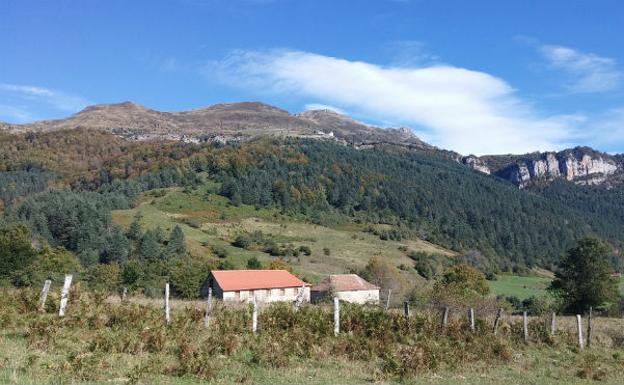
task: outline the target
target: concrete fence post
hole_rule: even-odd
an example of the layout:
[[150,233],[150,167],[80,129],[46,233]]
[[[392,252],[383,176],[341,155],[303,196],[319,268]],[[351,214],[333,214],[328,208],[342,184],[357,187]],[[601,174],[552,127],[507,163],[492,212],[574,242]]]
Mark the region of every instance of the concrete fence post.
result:
[[385,307],[386,312],[389,308],[390,302],[392,291],[390,288],[388,291],[388,293],[385,306]]
[[67,305],[69,297],[69,292],[73,276],[70,274],[66,274],[64,280],[64,284],[61,292],[61,296],[59,310],[59,317],[64,317],[65,313],[65,309]]
[[556,332],[556,313],[554,312],[553,311],[551,315],[550,332],[551,336],[554,336]]
[[51,280],[45,280],[42,290],[40,294],[39,304],[38,308],[40,312],[44,312],[45,310],[45,305],[50,287],[51,284]]
[[449,316],[449,307],[447,306],[445,307],[444,307],[442,315],[442,326],[447,328]]
[[528,315],[527,311],[524,311],[523,314],[523,325],[524,341],[527,342],[528,342],[529,338],[528,321]]
[[340,331],[340,303],[338,298],[334,296],[334,335],[337,337]]
[[473,308],[470,308],[468,313],[469,317],[469,321],[470,327],[471,332],[474,332],[476,328],[475,325],[475,313]]
[[208,295],[205,309],[204,318],[204,325],[206,328],[209,327],[210,318],[212,311],[212,305],[213,307],[212,300],[212,287],[208,288]]
[[170,317],[170,305],[169,301],[170,291],[170,285],[169,283],[165,283],[164,300],[164,316],[165,326],[169,326],[171,322]]
[[584,345],[583,343],[582,326],[582,322],[581,315],[576,314],[576,320],[578,339],[579,346],[580,350],[583,350]]
[[258,322],[257,316],[258,318],[258,307],[256,299],[254,298],[252,305],[252,333],[255,334],[256,334],[257,330]]

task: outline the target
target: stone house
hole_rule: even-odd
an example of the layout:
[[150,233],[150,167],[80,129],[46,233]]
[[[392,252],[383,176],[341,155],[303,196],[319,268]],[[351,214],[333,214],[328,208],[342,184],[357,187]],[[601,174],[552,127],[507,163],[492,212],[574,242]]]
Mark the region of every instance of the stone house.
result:
[[291,302],[297,300],[298,296],[302,296],[303,302],[310,302],[310,285],[306,283],[289,272],[285,270],[221,270],[219,271],[211,271],[208,281],[209,287],[211,287],[215,298],[228,302],[251,302],[255,299],[258,302],[268,302],[287,301]]
[[333,296],[338,298],[343,301],[360,304],[371,303],[379,303],[379,287],[368,282],[362,278],[355,274],[342,274],[340,275],[330,275],[318,284],[311,288],[311,298],[312,302],[317,302],[329,296]]

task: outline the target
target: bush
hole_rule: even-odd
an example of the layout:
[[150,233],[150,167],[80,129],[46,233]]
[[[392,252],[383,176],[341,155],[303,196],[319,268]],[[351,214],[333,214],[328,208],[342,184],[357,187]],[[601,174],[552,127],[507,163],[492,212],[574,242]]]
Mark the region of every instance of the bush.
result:
[[301,245],[299,248],[299,251],[304,254],[304,255],[309,256],[312,254],[311,248],[309,246],[305,245]]
[[229,254],[226,248],[225,248],[221,246],[212,246],[212,251],[217,257],[222,259],[227,257]]
[[248,269],[257,270],[262,268],[262,266],[259,260],[255,256],[250,258],[249,258],[247,262],[247,267]]
[[253,243],[251,237],[247,234],[242,234],[238,236],[237,236],[233,242],[232,241],[232,246],[239,247],[237,248],[249,249],[252,245]]
[[198,298],[202,287],[207,278],[210,267],[206,262],[195,258],[188,257],[180,259],[176,262],[170,273],[170,281],[173,295],[183,298],[193,299],[194,298]]
[[76,256],[62,248],[53,248],[45,247],[31,264],[13,274],[12,279],[13,284],[17,286],[39,286],[47,279],[57,282],[63,282],[65,274],[73,274],[76,281],[83,271],[82,265]]
[[97,264],[88,269],[85,279],[92,290],[105,291],[110,293],[118,291],[121,283],[121,267],[117,264]]

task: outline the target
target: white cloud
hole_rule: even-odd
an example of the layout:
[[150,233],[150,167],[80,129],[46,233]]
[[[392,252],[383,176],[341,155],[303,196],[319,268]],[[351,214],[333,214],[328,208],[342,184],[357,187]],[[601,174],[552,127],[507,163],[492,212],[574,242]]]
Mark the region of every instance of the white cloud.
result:
[[610,91],[619,87],[624,77],[624,73],[619,69],[615,60],[610,58],[604,57],[591,53],[583,53],[571,48],[553,45],[541,45],[539,50],[549,62],[552,67],[563,71],[571,78],[567,88],[570,92],[577,93],[589,93]]
[[0,96],[5,100],[12,100],[14,105],[19,103],[20,107],[14,106],[12,107],[24,110],[23,104],[29,104],[31,109],[48,108],[64,112],[74,112],[80,110],[90,103],[89,101],[82,97],[55,90],[31,85],[27,85],[0,83]]
[[329,110],[335,112],[339,114],[346,115],[345,111],[339,108],[330,105],[317,103],[307,103],[309,104],[305,104],[304,108],[306,111],[315,110]]
[[204,70],[206,76],[238,86],[287,97],[313,97],[325,103],[338,106],[377,121],[389,121],[418,127],[417,134],[431,141],[436,145],[465,153],[513,153],[564,148],[574,134],[576,125],[584,118],[577,116],[543,116],[516,95],[515,90],[502,80],[486,73],[445,65],[388,67],[298,51],[281,50],[266,52],[236,51],[223,60],[210,63]]

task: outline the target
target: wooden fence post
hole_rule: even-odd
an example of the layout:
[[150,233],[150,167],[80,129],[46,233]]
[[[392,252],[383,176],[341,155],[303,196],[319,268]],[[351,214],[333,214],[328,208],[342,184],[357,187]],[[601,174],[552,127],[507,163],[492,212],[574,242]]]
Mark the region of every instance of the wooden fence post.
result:
[[551,336],[554,336],[556,332],[556,313],[554,312],[552,312],[551,319],[550,332]]
[[583,345],[582,326],[581,315],[576,314],[577,324],[577,330],[579,346],[580,350],[583,350]]
[[523,323],[524,341],[527,342],[528,342],[529,338],[528,321],[528,315],[527,311],[524,311],[523,314]]
[[257,316],[258,318],[258,306],[255,297],[254,298],[252,305],[252,333],[256,335],[258,323]]
[[442,325],[443,327],[447,327],[448,323],[449,312],[449,308],[450,307],[446,306],[443,311],[442,318]]
[[204,317],[204,325],[207,329],[208,326],[209,328],[210,316],[212,312],[212,289],[210,286],[208,289],[208,296],[206,304],[205,312]]
[[69,296],[69,291],[71,284],[73,276],[70,274],[66,274],[64,280],[64,284],[61,292],[61,296],[59,310],[59,317],[64,317],[65,313],[65,309],[68,302]]
[[408,303],[408,301],[404,301],[404,315],[407,319],[410,315],[409,301]]
[[338,336],[340,329],[340,305],[338,297],[334,297],[334,336]]
[[586,344],[588,348],[591,347],[592,332],[593,327],[592,323],[593,307],[590,307],[588,317],[587,337],[587,339]]
[[387,311],[389,308],[390,300],[392,292],[391,288],[390,290],[389,288],[388,293],[387,299],[386,301],[385,310]]
[[170,317],[170,308],[169,299],[170,291],[170,287],[169,283],[165,283],[164,302],[164,317],[165,325],[169,326],[171,322]]
[[503,308],[499,308],[497,311],[497,312],[493,327],[493,334],[496,335],[497,335],[497,331],[502,315]]
[[45,310],[45,305],[51,283],[51,280],[46,280],[44,283],[42,290],[40,294],[39,305],[39,311],[44,312]]
[[475,318],[474,309],[472,308],[470,308],[468,313],[469,317],[470,328],[471,332],[474,332],[475,330]]

